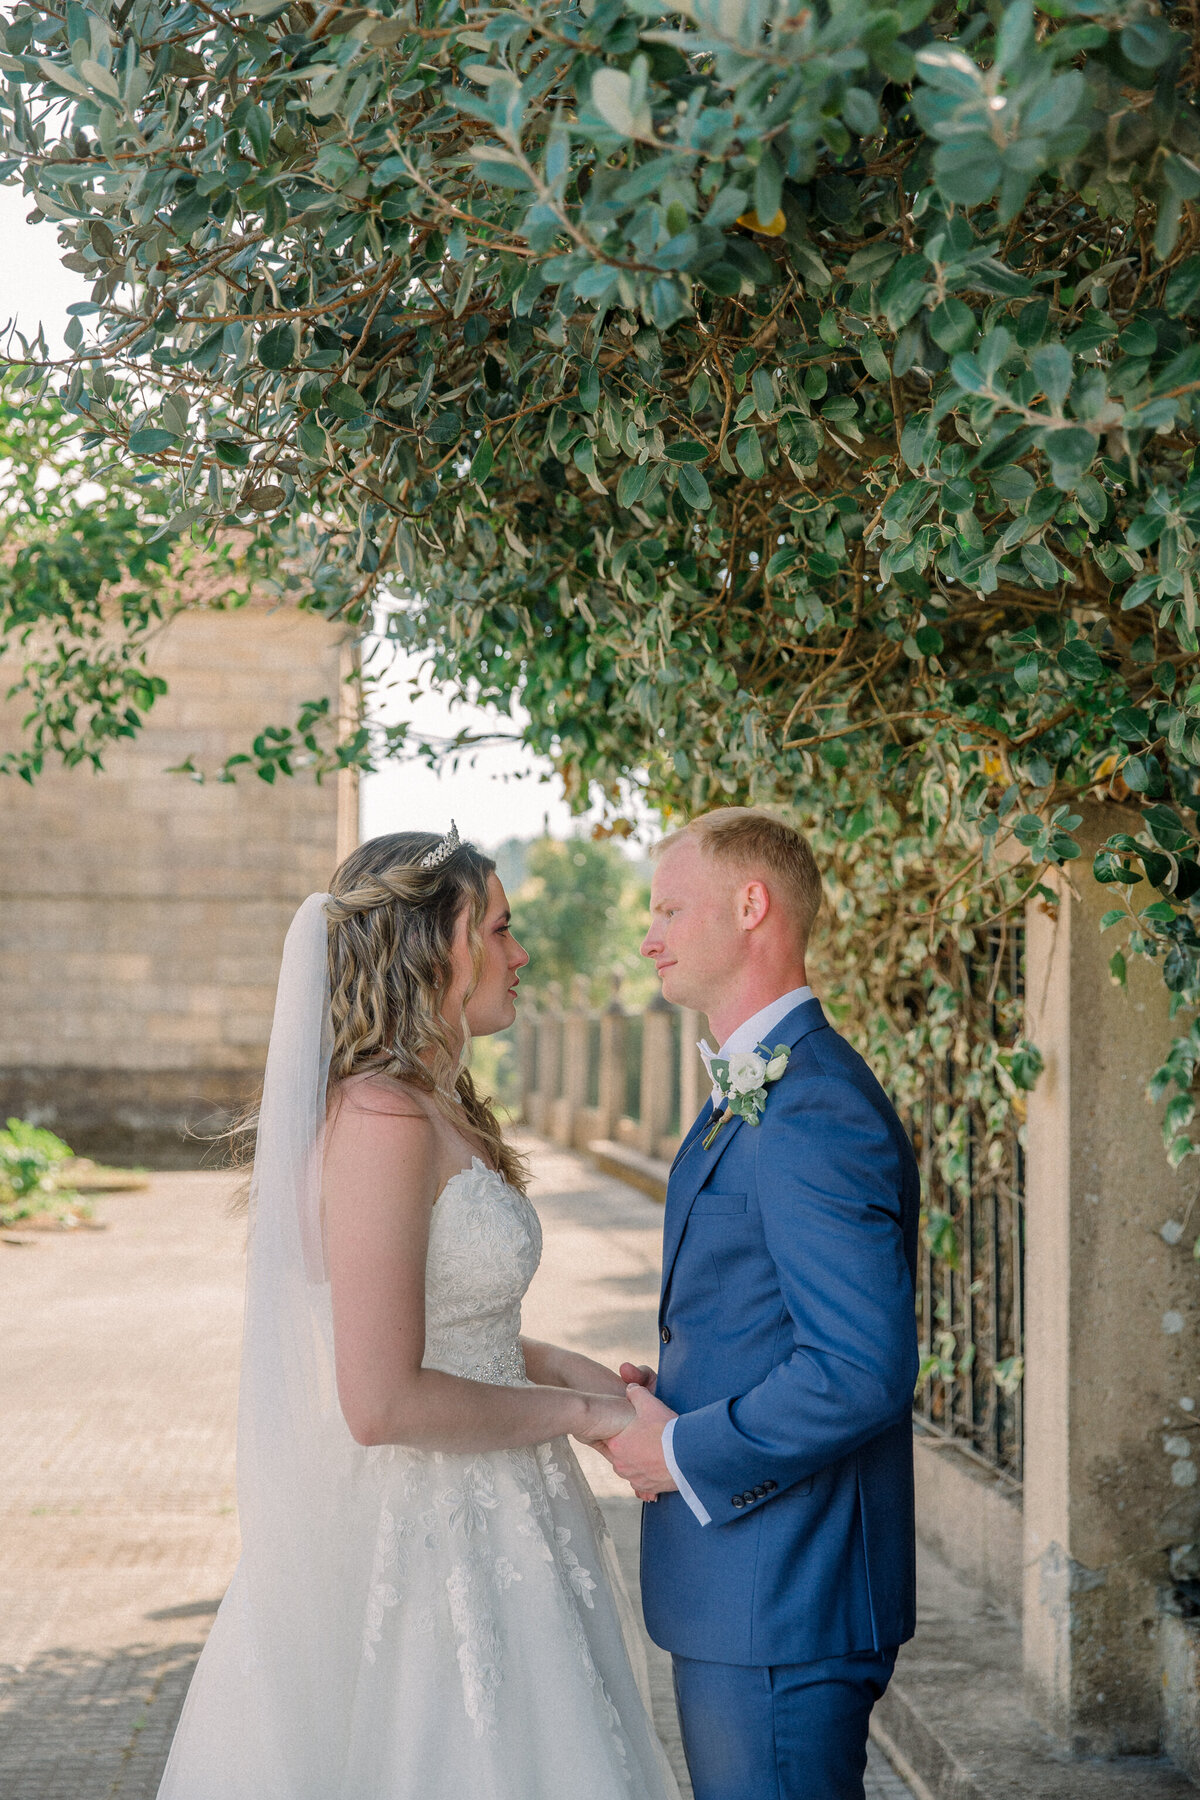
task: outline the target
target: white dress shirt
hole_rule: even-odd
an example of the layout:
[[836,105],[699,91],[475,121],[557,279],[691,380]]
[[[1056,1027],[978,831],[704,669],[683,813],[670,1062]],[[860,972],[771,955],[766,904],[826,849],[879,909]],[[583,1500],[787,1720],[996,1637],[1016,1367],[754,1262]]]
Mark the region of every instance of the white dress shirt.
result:
[[[697,1045],[703,1056],[707,1067],[712,1056],[723,1059],[736,1052],[753,1050],[759,1043],[766,1043],[770,1032],[796,1007],[815,997],[810,986],[805,985],[790,991],[771,1002],[735,1028],[715,1054],[705,1040]],[[702,1526],[711,1522],[711,1516],[682,1473],[674,1456],[673,1445],[675,1419],[670,1419],[662,1431],[662,1444],[664,1459],[681,1495]],[[724,1096],[714,1083],[712,1093],[714,1110]]]

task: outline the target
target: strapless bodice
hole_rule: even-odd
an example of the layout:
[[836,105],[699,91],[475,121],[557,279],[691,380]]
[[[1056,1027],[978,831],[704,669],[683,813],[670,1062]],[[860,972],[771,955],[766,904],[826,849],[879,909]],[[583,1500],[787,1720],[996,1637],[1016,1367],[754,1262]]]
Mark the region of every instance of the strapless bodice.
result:
[[520,1347],[521,1303],[539,1263],[542,1245],[540,1222],[530,1201],[476,1156],[469,1167],[453,1175],[440,1193],[432,1213],[426,1272],[426,1366],[501,1385],[518,1384],[527,1378]]

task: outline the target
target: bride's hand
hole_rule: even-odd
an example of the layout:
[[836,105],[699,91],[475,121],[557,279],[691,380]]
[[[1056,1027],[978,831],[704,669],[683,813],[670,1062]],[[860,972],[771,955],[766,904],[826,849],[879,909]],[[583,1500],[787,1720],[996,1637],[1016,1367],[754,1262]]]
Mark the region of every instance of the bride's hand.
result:
[[619,1371],[620,1379],[628,1385],[641,1385],[653,1396],[656,1392],[657,1372],[646,1365],[634,1365],[630,1363],[621,1363]]
[[581,1441],[592,1445],[604,1454],[607,1441],[628,1427],[636,1416],[631,1402],[623,1396],[591,1393],[579,1395],[584,1413],[579,1425],[572,1433]]
[[624,1397],[627,1380],[614,1370],[581,1353],[560,1346],[522,1337],[527,1371],[531,1379],[540,1385],[554,1385],[568,1388],[582,1394],[596,1394]]

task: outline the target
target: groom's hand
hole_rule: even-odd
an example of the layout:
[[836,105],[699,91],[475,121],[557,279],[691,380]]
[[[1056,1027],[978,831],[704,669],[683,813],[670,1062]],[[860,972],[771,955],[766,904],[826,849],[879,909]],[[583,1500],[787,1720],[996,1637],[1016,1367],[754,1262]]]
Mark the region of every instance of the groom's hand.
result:
[[666,1464],[662,1448],[662,1435],[665,1425],[676,1415],[652,1394],[641,1381],[630,1381],[626,1391],[635,1413],[634,1422],[608,1441],[607,1451],[614,1470],[630,1484],[639,1499],[649,1500],[664,1492],[676,1491],[676,1484]]

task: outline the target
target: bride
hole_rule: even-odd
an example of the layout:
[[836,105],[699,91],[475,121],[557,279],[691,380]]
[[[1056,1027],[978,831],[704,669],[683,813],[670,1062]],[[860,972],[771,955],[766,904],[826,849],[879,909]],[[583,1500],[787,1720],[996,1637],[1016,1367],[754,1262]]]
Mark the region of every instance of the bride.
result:
[[329,895],[312,895],[298,910],[285,944],[254,1159],[238,1438],[238,1497],[243,1553],[196,1671],[158,1796],[163,1800],[679,1800],[648,1714],[640,1652],[609,1539],[566,1437],[602,1443],[634,1416],[619,1376],[582,1355],[520,1337],[520,1302],[538,1264],[541,1238],[521,1163],[465,1068],[470,1038],[508,1027],[525,952],[512,938],[505,895],[492,862],[452,831],[444,838],[405,832],[368,841],[340,865]]

